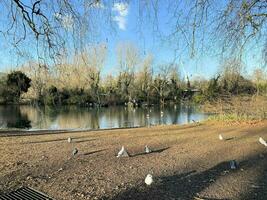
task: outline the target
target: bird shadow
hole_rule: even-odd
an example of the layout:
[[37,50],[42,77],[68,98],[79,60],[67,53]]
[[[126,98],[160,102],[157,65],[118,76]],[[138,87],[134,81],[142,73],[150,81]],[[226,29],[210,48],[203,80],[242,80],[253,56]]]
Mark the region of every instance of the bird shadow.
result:
[[143,152],[136,153],[134,154],[130,154],[130,157],[134,157],[144,155],[152,154],[157,153],[161,153],[166,150],[170,148],[171,147],[167,147],[165,148],[158,149],[154,150],[151,150],[153,151],[149,153]]
[[94,141],[98,139],[86,139],[88,140],[83,140],[75,141],[75,140],[71,142],[74,143],[81,143],[85,142]]
[[108,149],[100,149],[102,150],[98,150],[89,152],[82,154],[84,155],[87,156],[85,155],[90,155],[100,152],[107,150]]
[[23,144],[33,144],[46,143],[53,142],[66,141],[67,143],[67,139],[63,138],[59,139],[48,140],[38,141],[31,141],[20,143]]
[[229,137],[231,138],[226,138],[223,140],[228,141],[235,139],[235,137]]
[[[48,140],[38,141],[31,141],[20,143],[21,144],[39,144],[44,143],[55,142],[66,141],[67,143],[67,139],[65,138],[61,138],[59,139]],[[81,143],[91,141],[98,140],[96,139],[91,139],[83,140],[75,141],[75,139],[74,137],[71,143]]]

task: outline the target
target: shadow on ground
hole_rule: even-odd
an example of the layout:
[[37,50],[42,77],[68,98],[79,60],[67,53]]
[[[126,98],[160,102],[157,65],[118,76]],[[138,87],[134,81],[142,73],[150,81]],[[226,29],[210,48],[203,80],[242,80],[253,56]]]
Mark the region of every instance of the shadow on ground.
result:
[[134,157],[143,155],[147,155],[157,153],[161,153],[166,150],[170,148],[171,147],[167,147],[165,148],[164,148],[152,150],[152,152],[148,153],[143,152],[132,154],[131,153],[130,157]]
[[240,197],[240,200],[266,200],[267,198],[267,153],[263,153],[260,155],[258,155],[251,159],[249,163],[247,160],[240,163],[240,165],[244,166],[248,168],[253,168],[260,165],[260,170],[258,171],[260,175],[260,176],[257,177],[257,181],[256,182],[251,184],[251,189],[244,194],[243,193]]
[[[105,197],[102,199],[109,200],[136,200],[134,199],[143,200],[191,200],[195,199],[212,200],[226,200],[231,198],[220,197],[219,199],[216,193],[206,196],[202,196],[198,193],[200,193],[211,185],[215,183],[220,177],[225,176],[238,176],[240,173],[244,173],[241,175],[246,175],[245,172],[241,172],[240,168],[241,169],[252,169],[256,166],[260,166],[260,170],[261,176],[256,178],[254,185],[260,186],[248,191],[246,189],[245,194],[241,194],[239,199],[246,200],[252,199],[259,200],[263,200],[267,198],[267,189],[266,191],[267,183],[267,153],[263,156],[265,157],[257,155],[250,157],[243,161],[239,162],[239,169],[236,170],[230,170],[229,167],[230,167],[229,162],[224,162],[220,163],[213,167],[205,171],[201,172],[190,171],[180,174],[176,174],[169,176],[159,177],[155,177],[155,183],[150,186],[146,186],[143,179],[134,187],[122,192],[111,198],[109,197]],[[229,171],[226,175],[224,172],[228,170]],[[227,196],[228,194],[224,195]]]
[[[66,141],[67,144],[67,139],[65,138],[61,139],[63,138],[59,139],[48,140],[38,141],[32,141],[21,143],[24,144],[39,144],[44,143],[55,142]],[[91,141],[97,140],[95,139],[88,139],[86,140],[81,140],[77,141],[77,140],[72,141],[72,143],[81,143]]]
[[82,155],[89,155],[93,154],[107,150],[108,149],[100,149],[102,150],[98,150],[85,153]]

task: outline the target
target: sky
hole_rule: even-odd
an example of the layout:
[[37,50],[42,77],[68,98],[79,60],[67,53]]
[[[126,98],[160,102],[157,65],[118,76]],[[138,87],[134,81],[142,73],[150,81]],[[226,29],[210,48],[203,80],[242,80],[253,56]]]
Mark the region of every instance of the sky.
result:
[[[190,57],[186,51],[184,52],[179,51],[179,59],[174,51],[177,49],[176,41],[164,42],[157,36],[153,30],[153,26],[149,23],[141,26],[138,18],[139,6],[136,1],[130,1],[130,3],[126,3],[118,2],[113,4],[112,10],[112,20],[114,24],[115,30],[105,29],[105,24],[103,21],[100,26],[101,32],[95,42],[106,42],[108,49],[108,56],[103,70],[103,74],[114,74],[118,69],[116,59],[116,48],[119,42],[130,42],[139,48],[141,57],[150,54],[152,54],[154,58],[154,65],[156,69],[158,65],[173,62],[175,57],[178,59],[174,60],[178,64],[180,73],[184,76],[187,75],[194,77],[201,76],[207,78],[213,77],[218,72],[218,68],[222,62],[220,58],[208,53],[201,54],[199,51],[194,58]],[[0,35],[0,71],[5,71],[10,68],[14,69],[25,61],[18,56],[10,45],[6,43],[6,39]],[[162,8],[158,14],[158,23],[159,31],[165,34],[170,33],[173,22],[167,21],[167,16],[169,16],[168,10],[163,4],[158,6]],[[251,73],[255,66],[260,66],[259,52],[254,49],[253,53],[246,54],[243,60],[246,66],[246,72]],[[103,4],[97,4],[94,9],[105,10],[105,5]],[[2,19],[1,23],[6,23]],[[72,21],[67,19],[64,21]]]

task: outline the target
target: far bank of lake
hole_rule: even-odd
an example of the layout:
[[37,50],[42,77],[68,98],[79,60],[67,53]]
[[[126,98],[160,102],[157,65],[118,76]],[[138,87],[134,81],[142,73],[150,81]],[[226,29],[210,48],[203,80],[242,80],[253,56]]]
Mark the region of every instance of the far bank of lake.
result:
[[163,109],[157,106],[148,108],[144,108],[140,107],[136,108],[130,108],[122,106],[116,106],[100,108],[80,107],[74,106],[52,107],[40,107],[25,105],[2,105],[0,108],[0,129],[20,129],[35,130],[44,129],[49,130],[72,129],[99,129],[116,128],[129,127],[144,126],[164,124],[185,124],[206,119],[210,115],[200,111],[197,106],[181,105],[176,105],[168,106]]

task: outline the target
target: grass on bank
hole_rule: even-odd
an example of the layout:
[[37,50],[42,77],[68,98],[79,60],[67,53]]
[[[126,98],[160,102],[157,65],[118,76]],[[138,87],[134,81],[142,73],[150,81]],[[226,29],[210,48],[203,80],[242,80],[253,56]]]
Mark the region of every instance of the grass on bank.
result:
[[208,120],[225,121],[225,122],[232,121],[242,121],[259,120],[263,120],[267,119],[267,96],[241,96],[237,97],[223,98],[215,102],[211,102],[204,104],[202,108],[205,112],[214,113],[214,115],[210,116]]

